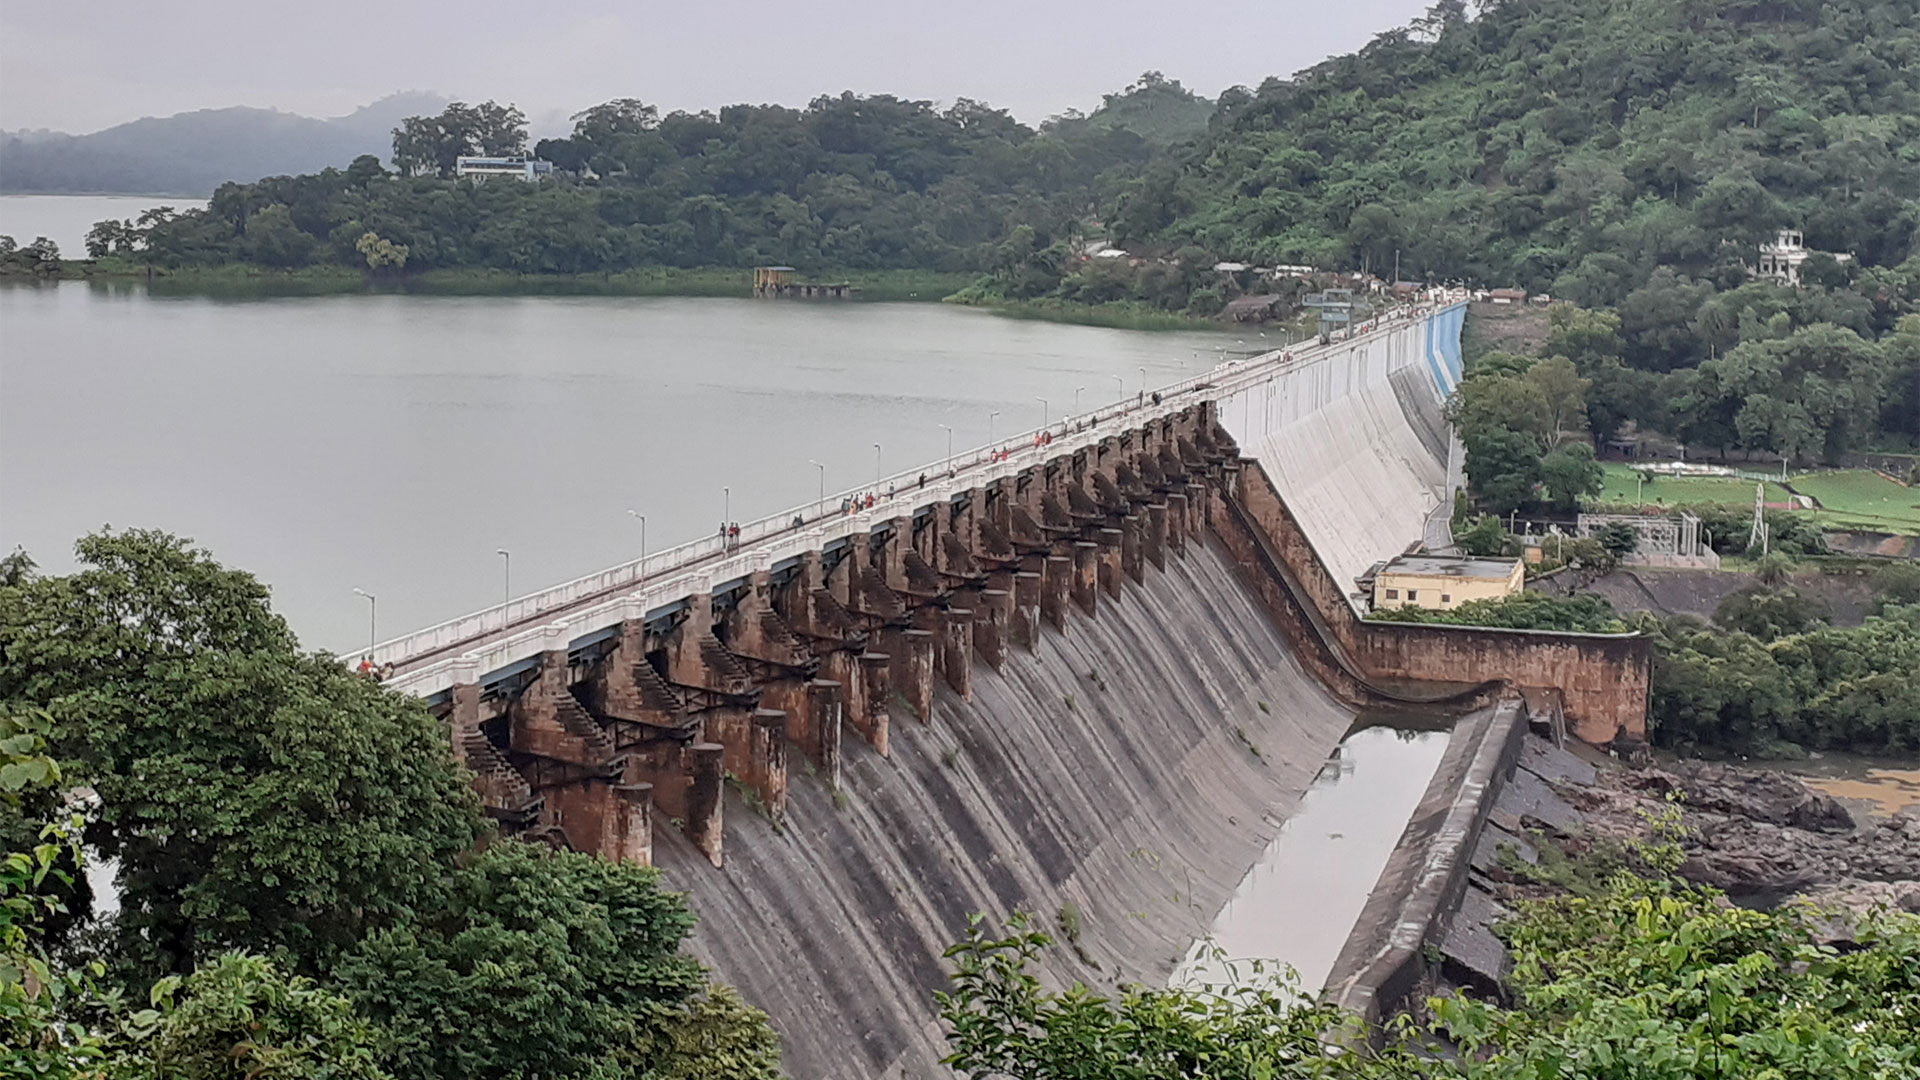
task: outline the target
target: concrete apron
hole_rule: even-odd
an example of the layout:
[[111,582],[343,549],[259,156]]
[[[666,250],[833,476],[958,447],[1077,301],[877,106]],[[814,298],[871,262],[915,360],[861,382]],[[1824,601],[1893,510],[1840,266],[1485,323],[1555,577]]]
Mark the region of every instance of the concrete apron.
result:
[[1329,974],[1448,747],[1452,716],[1381,714],[1362,717],[1322,766],[1312,787],[1287,814],[1281,833],[1243,877],[1233,897],[1212,921],[1210,934],[1196,942],[1168,984],[1177,989],[1228,996],[1266,989],[1289,996],[1314,997]]
[[1428,969],[1428,944],[1438,947],[1467,887],[1472,853],[1503,784],[1512,774],[1528,725],[1528,708],[1520,698],[1512,697],[1458,719],[1449,746],[1329,974],[1323,995],[1364,1020],[1366,1031],[1348,1037],[1373,1038],[1382,1017],[1402,1003]]

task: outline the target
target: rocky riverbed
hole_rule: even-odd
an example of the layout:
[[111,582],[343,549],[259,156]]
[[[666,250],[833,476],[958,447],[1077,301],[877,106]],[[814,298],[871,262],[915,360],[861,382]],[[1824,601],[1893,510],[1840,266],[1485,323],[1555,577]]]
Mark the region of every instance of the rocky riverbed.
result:
[[[1677,794],[1686,833],[1684,862],[1679,873],[1690,881],[1723,889],[1736,898],[1781,898],[1815,889],[1831,901],[1851,895],[1911,898],[1920,911],[1920,808],[1910,807],[1891,815],[1870,814],[1863,803],[1846,804],[1787,774],[1716,763],[1677,762],[1619,770],[1598,770],[1594,784],[1563,791],[1590,829],[1615,835],[1644,833],[1644,814],[1662,808]],[[1859,889],[1863,884],[1879,884],[1885,888]]]
[[1508,969],[1507,953],[1492,930],[1516,901],[1595,884],[1625,859],[1632,842],[1647,841],[1656,821],[1678,807],[1683,860],[1678,873],[1689,881],[1723,890],[1737,903],[1767,906],[1798,896],[1836,908],[1862,910],[1879,904],[1920,913],[1920,805],[1906,805],[1894,812],[1868,799],[1836,799],[1785,773],[1718,763],[1673,760],[1641,765],[1589,760],[1530,735],[1511,779],[1503,787],[1474,856],[1467,893],[1441,944],[1441,986],[1465,986],[1496,995]]

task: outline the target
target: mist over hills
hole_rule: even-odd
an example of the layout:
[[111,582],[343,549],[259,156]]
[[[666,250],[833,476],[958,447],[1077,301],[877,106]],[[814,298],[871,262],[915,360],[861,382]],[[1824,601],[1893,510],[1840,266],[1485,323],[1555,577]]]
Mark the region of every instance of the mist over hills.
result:
[[360,154],[389,155],[392,129],[408,116],[439,111],[448,101],[443,95],[416,90],[392,94],[341,117],[322,119],[255,107],[207,109],[161,118],[145,118],[80,136],[42,131],[0,134],[0,192],[162,194],[204,197],[226,181],[249,182],[265,176],[312,173],[329,166],[343,166]]

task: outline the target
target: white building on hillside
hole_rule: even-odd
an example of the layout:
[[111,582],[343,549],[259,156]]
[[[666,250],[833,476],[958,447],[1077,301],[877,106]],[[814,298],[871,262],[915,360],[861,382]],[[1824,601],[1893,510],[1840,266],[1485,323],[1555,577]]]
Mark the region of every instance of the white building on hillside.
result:
[[456,177],[479,179],[495,177],[511,177],[530,182],[552,173],[553,163],[534,158],[512,157],[461,156],[456,158]]
[[[1775,241],[1760,245],[1758,265],[1752,272],[1758,278],[1792,286],[1800,285],[1800,271],[1803,263],[1818,252],[1804,246],[1802,231],[1783,229],[1778,232]],[[1834,259],[1843,262],[1850,261],[1851,254],[1833,254]]]

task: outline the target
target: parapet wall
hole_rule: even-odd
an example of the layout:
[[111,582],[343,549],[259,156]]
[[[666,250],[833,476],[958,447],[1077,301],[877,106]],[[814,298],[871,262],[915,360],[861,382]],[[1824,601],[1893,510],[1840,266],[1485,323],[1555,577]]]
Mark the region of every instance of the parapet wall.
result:
[[[1644,636],[1556,633],[1426,624],[1369,622],[1356,613],[1299,522],[1257,461],[1244,458],[1236,475],[1235,499],[1286,569],[1288,588],[1265,591],[1299,593],[1270,605],[1281,622],[1323,636],[1320,642],[1301,641],[1302,647],[1320,656],[1344,658],[1343,671],[1330,685],[1357,684],[1376,692],[1388,686],[1404,690],[1407,684],[1452,685],[1464,692],[1496,682],[1535,692],[1559,693],[1570,730],[1584,741],[1601,745],[1623,734],[1644,740],[1652,645]],[[1247,537],[1227,538],[1244,572],[1255,579],[1272,576]]]

